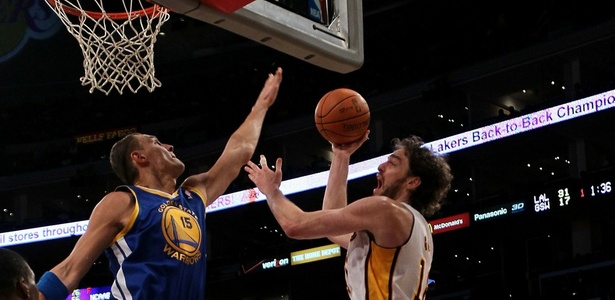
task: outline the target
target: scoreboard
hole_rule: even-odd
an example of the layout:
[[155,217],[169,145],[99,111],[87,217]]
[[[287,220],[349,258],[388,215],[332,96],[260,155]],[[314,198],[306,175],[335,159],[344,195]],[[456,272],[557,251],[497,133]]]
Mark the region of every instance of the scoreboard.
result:
[[[615,191],[613,191],[613,184],[615,181],[615,173],[612,169],[607,172],[594,173],[579,179],[570,179],[556,183],[548,184],[543,187],[529,190],[526,195],[514,201],[500,204],[486,208],[478,208],[469,213],[470,223],[481,223],[515,215],[521,215],[527,213],[536,213],[540,214],[552,211],[580,208],[591,208],[600,203],[613,203],[615,206]],[[599,205],[595,209],[601,209]]]
[[592,174],[581,179],[570,180],[545,187],[543,189],[535,191],[531,197],[533,202],[532,205],[534,212],[542,212],[570,206],[577,206],[594,201],[612,199],[615,193],[613,190],[613,183],[615,180],[615,175],[613,171]]

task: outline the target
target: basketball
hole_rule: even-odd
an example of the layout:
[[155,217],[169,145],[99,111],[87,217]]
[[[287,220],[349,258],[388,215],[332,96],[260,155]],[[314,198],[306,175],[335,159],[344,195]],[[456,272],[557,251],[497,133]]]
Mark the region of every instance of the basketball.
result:
[[362,137],[369,128],[370,118],[370,109],[365,99],[357,92],[353,90],[345,88],[339,88],[326,93],[319,101],[315,110],[315,124],[320,134],[328,141],[335,144],[345,144],[353,142]]

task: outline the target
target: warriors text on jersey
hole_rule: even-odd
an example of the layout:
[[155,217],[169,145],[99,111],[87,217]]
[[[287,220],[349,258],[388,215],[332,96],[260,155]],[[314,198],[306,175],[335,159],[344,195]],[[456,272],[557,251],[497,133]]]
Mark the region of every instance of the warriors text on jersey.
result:
[[425,299],[428,282],[428,278],[433,256],[433,246],[432,235],[428,223],[420,213],[410,206],[405,204],[415,217],[409,239],[401,246],[394,248],[381,247],[375,243],[370,233],[364,231],[356,232],[351,239],[347,250],[345,269],[348,293],[352,300],[397,300],[406,299],[411,300]]
[[156,190],[138,186],[120,186],[115,190],[131,192],[136,202],[130,222],[122,232],[115,238],[113,243],[105,252],[109,260],[110,268],[115,277],[112,287],[112,294],[117,299],[204,299],[206,260],[206,248],[204,236],[205,229],[205,197],[195,189],[181,187],[173,195]]

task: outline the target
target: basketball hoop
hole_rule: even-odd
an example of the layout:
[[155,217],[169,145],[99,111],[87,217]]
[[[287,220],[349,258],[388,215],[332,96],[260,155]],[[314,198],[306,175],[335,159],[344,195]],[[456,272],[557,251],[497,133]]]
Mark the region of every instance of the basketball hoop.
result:
[[83,63],[85,74],[80,80],[83,86],[90,85],[90,94],[96,89],[108,94],[115,88],[121,95],[126,87],[135,94],[143,86],[150,92],[161,85],[160,81],[155,78],[154,57],[154,45],[162,24],[170,18],[168,9],[156,4],[148,7],[143,6],[142,0],[107,0],[114,2],[122,2],[124,12],[107,12],[103,4],[103,0],[88,0],[83,3],[95,5],[94,10],[83,6],[78,0],[47,0],[48,4],[60,18],[69,32],[77,39],[84,57]]

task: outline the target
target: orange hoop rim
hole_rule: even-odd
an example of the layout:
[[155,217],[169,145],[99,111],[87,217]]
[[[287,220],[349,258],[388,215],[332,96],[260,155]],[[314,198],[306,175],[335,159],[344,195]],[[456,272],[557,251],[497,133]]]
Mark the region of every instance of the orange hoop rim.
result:
[[[104,13],[91,11],[81,10],[69,7],[59,2],[59,6],[67,13],[78,17],[84,14],[89,16],[94,19],[100,19],[105,16],[113,20],[120,20],[131,19],[146,16],[152,17],[152,18],[160,16],[160,13],[158,13],[162,7],[157,4],[147,8],[130,12],[108,12]],[[47,0],[52,6],[56,6],[56,0]]]

